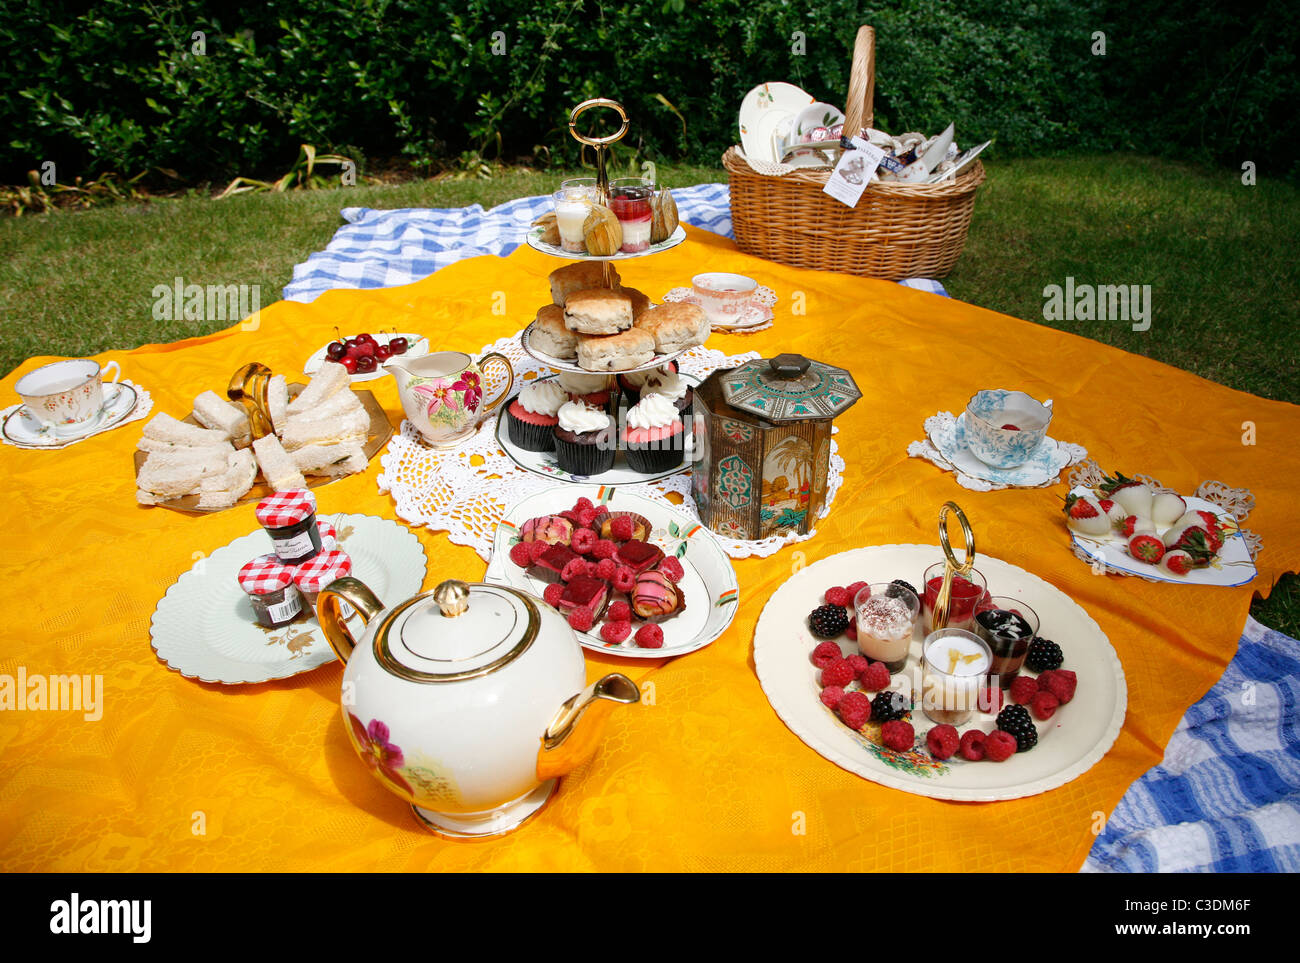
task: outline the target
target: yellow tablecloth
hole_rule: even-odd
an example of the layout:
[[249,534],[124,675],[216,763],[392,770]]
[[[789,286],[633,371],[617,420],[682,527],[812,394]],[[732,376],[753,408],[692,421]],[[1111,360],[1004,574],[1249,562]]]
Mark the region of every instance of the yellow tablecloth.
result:
[[[195,558],[257,528],[251,504],[204,517],[136,507],[131,472],[138,422],[55,453],[0,448],[7,498],[0,577],[10,630],[0,642],[0,673],[103,674],[106,708],[97,723],[72,712],[0,712],[0,864],[7,870],[1075,870],[1087,856],[1095,829],[1133,780],[1156,763],[1180,715],[1213,684],[1233,655],[1253,591],[1267,592],[1281,573],[1300,568],[1300,518],[1294,506],[1300,409],[1224,388],[1178,370],[1051,329],[889,283],[787,268],[741,255],[729,241],[689,228],[689,242],[660,256],[619,265],[625,281],[657,296],[705,269],[754,275],[780,295],[774,328],[751,337],[715,333],[709,345],[727,351],[796,352],[849,367],[865,397],[838,421],[846,481],[815,539],[797,546],[809,563],[855,546],[936,541],[935,516],[941,502],[957,497],[977,528],[981,550],[1038,574],[1072,596],[1098,621],[1122,659],[1129,688],[1128,717],[1113,750],[1084,777],[1034,798],[987,804],[945,803],[881,787],[829,764],[793,735],[770,708],[754,673],[751,639],[764,601],[791,573],[792,551],[736,562],[742,601],[732,628],[705,650],[664,664],[588,657],[592,675],[613,666],[654,683],[654,702],[615,711],[601,754],[566,780],[548,808],[513,836],[475,844],[429,836],[353,756],[339,712],[337,662],[283,682],[237,687],[193,683],[158,663],[149,645],[149,621],[159,597]],[[905,451],[930,413],[961,410],[973,388],[1013,386],[1055,401],[1054,437],[1084,444],[1105,468],[1147,473],[1185,492],[1210,477],[1253,490],[1259,503],[1247,524],[1265,539],[1256,582],[1238,589],[1176,587],[1095,575],[1069,553],[1058,507],[1065,489],[973,493]],[[415,285],[375,291],[330,291],[310,305],[279,302],[262,311],[260,327],[103,355],[152,392],[157,410],[183,417],[201,390],[222,388],[237,365],[256,359],[290,375],[336,331],[393,328],[427,333],[434,347],[473,352],[532,318],[557,262],[524,247],[509,257],[462,261]],[[378,457],[365,473],[317,490],[321,509],[395,517],[390,498],[377,492]],[[478,579],[485,565],[473,552],[421,528],[430,563],[425,588],[449,576]],[[388,379],[372,384],[396,426],[402,416]],[[0,383],[9,399],[18,375],[50,359],[35,358]],[[1253,423],[1258,444],[1243,445],[1244,422]]]

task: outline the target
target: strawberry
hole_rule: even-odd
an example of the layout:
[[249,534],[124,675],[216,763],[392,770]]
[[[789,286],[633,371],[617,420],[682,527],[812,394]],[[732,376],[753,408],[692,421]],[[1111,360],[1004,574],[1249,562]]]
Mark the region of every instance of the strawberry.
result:
[[1141,534],[1155,534],[1155,526],[1148,520],[1135,515],[1127,515],[1117,525],[1117,530],[1124,538],[1128,539]]
[[1165,553],[1165,547],[1159,538],[1149,534],[1140,534],[1131,538],[1128,544],[1128,553],[1137,560],[1153,564],[1158,562]]
[[1107,533],[1110,529],[1110,521],[1101,511],[1095,500],[1091,496],[1071,494],[1066,497],[1063,510],[1067,517],[1067,524],[1070,529],[1081,534],[1096,536]]
[[1070,493],[1065,500],[1064,512],[1071,518],[1077,520],[1081,519],[1096,517],[1100,514],[1095,503],[1085,496],[1081,496]]
[[1151,517],[1154,494],[1149,485],[1127,477],[1117,471],[1114,478],[1106,477],[1099,489],[1101,495],[1111,497],[1128,513],[1146,517]]
[[1207,559],[1215,554],[1210,535],[1206,530],[1198,525],[1190,525],[1185,527],[1173,529],[1165,535],[1164,543],[1167,549],[1181,549],[1186,551],[1194,557],[1201,555]]
[[1166,552],[1158,564],[1162,570],[1175,575],[1185,575],[1193,569],[1208,564],[1208,558],[1185,549],[1173,549]]

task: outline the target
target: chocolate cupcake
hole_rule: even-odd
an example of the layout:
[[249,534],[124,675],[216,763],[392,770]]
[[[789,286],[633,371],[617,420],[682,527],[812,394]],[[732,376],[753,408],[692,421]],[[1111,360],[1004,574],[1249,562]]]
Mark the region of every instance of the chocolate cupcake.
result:
[[670,373],[676,373],[679,369],[678,362],[673,360],[657,368],[617,375],[618,384],[631,403],[636,403],[648,380],[656,380]]
[[621,434],[621,439],[629,467],[639,473],[655,473],[667,471],[681,464],[684,456],[685,429],[680,413],[667,396],[656,394],[647,394],[627,413],[626,422]]
[[611,376],[599,374],[587,374],[565,371],[560,374],[557,380],[559,385],[567,394],[568,400],[582,402],[608,413],[613,413],[612,403],[614,382]]
[[694,397],[693,388],[679,373],[658,371],[653,373],[654,377],[647,379],[641,389],[639,398],[643,400],[648,394],[659,394],[669,399],[674,405],[683,421],[684,428],[689,424]]
[[589,476],[609,471],[613,466],[617,446],[612,420],[607,413],[579,401],[570,401],[559,408],[558,423],[554,431],[554,445],[559,468],[571,474]]
[[512,442],[525,450],[539,452],[554,450],[554,429],[558,422],[558,410],[567,400],[567,394],[553,379],[534,381],[525,386],[508,408],[506,414],[508,434]]

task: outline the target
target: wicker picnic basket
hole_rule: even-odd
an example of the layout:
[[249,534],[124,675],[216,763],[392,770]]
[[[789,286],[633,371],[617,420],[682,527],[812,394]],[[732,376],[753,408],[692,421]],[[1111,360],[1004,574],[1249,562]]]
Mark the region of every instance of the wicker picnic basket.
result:
[[[953,180],[934,185],[875,182],[867,188],[854,209],[823,193],[831,169],[802,169],[776,176],[757,173],[734,147],[725,152],[723,163],[729,174],[732,221],[737,246],[746,253],[793,266],[887,279],[947,276],[962,252],[972,214],[976,190],[986,177],[978,159]],[[854,133],[872,124],[874,91],[874,29],[865,25],[859,29],[854,47],[844,130]]]

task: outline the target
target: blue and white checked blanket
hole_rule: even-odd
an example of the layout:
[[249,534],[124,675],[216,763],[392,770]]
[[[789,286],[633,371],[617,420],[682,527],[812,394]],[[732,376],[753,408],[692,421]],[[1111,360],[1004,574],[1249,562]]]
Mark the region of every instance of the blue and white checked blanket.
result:
[[[1300,726],[1295,709],[1300,702],[1300,642],[1248,619],[1236,655],[1219,682],[1183,718],[1172,737],[1163,761],[1131,786],[1111,816],[1083,868],[1084,872],[1300,871]],[[530,223],[551,207],[549,196],[519,199],[489,210],[483,208],[378,210],[348,207],[341,212],[346,223],[325,248],[297,266],[283,297],[305,302],[332,288],[377,288],[413,283],[460,259],[482,255],[506,256],[522,242]],[[732,237],[728,189],[725,184],[706,184],[672,191],[683,221],[725,236]],[[943,287],[934,280],[918,279],[899,283],[947,296]]]

